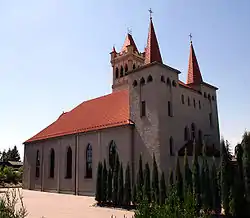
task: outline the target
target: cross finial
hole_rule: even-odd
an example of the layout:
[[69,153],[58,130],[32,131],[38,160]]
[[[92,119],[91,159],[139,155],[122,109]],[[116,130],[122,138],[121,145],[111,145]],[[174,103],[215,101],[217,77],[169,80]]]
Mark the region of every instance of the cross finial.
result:
[[148,10],[150,14],[150,19],[152,19],[152,14],[153,12],[151,8]]
[[132,35],[132,29],[131,28],[127,28],[127,33],[131,35]]
[[190,42],[191,44],[192,42],[192,37],[193,37],[191,33],[189,34]]

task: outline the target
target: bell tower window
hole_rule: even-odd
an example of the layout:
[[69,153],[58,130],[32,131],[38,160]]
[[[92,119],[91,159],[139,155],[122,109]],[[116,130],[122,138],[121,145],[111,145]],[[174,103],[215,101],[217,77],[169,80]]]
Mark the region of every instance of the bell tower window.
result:
[[119,76],[119,71],[118,67],[116,67],[115,74],[116,80]]
[[123,66],[121,66],[120,71],[120,77],[123,77]]

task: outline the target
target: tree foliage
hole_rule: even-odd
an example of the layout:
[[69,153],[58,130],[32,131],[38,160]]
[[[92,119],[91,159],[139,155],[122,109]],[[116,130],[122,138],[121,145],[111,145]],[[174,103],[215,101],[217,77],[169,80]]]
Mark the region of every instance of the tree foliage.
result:
[[153,155],[153,164],[152,179],[152,200],[158,203],[159,203],[159,184],[158,171],[158,167],[156,162],[155,155]]
[[132,198],[131,187],[130,169],[129,163],[128,163],[126,168],[125,177],[124,193],[124,204],[127,206],[129,206],[131,202]]

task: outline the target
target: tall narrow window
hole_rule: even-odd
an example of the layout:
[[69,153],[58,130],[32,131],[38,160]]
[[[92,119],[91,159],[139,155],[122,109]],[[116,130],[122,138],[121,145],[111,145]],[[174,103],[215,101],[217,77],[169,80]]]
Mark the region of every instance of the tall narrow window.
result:
[[141,117],[147,116],[146,115],[146,103],[147,102],[143,101],[141,103]]
[[72,151],[71,147],[68,147],[67,151],[66,164],[66,178],[72,178]]
[[136,67],[134,63],[133,65],[133,69],[137,68]]
[[167,85],[171,86],[171,82],[169,78],[167,78]]
[[140,80],[140,84],[141,86],[145,85],[145,79],[142,77]]
[[184,140],[187,141],[189,140],[189,130],[187,126],[186,125],[184,132]]
[[116,68],[115,74],[116,78],[116,80],[119,76],[119,71],[117,67]]
[[36,178],[39,178],[40,174],[40,154],[39,150],[37,150],[36,155],[36,168],[35,172]]
[[123,66],[121,66],[120,69],[120,77],[123,77]]
[[171,101],[168,101],[168,116],[172,117],[173,116],[172,105]]
[[113,172],[115,164],[115,160],[117,152],[116,149],[116,145],[114,141],[113,140],[110,142],[109,149],[109,165]]
[[199,99],[199,109],[201,109],[201,103]]
[[201,130],[199,130],[198,133],[199,143],[201,143],[202,145],[203,141],[203,135]]
[[209,119],[210,127],[213,127],[213,124],[212,113],[209,113]]
[[55,164],[55,152],[53,148],[52,148],[50,152],[50,167],[49,176],[50,178],[54,178],[54,174]]
[[129,71],[128,70],[128,66],[129,65],[125,64],[125,72]]
[[153,80],[152,76],[150,74],[147,79],[147,82],[152,82]]
[[86,178],[92,178],[92,147],[89,143],[86,150]]
[[192,142],[195,138],[195,124],[193,122],[191,125],[191,130]]
[[194,98],[193,101],[194,108],[196,108],[196,102]]
[[169,151],[171,156],[175,155],[174,154],[173,149],[173,140],[172,135],[169,140],[169,148],[170,150]]
[[184,95],[182,93],[181,98],[182,104],[186,103],[185,102]]

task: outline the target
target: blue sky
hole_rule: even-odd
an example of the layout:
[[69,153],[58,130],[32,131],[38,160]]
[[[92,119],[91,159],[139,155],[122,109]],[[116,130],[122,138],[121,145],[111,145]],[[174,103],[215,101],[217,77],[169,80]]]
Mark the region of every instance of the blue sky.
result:
[[192,33],[194,46],[204,80],[218,87],[218,104],[221,134],[234,145],[240,138],[245,129],[250,129],[250,101],[249,97],[250,89],[248,82],[250,78],[250,0],[239,1],[217,0],[204,1],[192,0],[174,0],[134,1],[130,0],[122,1],[108,0],[104,1],[94,0],[88,1],[78,0],[6,1],[0,0],[0,132],[0,150],[17,145],[23,155],[22,143],[55,120],[63,111],[67,111],[85,100],[111,92],[111,70],[109,53],[114,44],[118,51],[123,44],[128,27],[132,29],[132,34],[139,49],[143,50],[146,43],[149,20],[148,10],[151,6],[153,12],[153,20],[164,63],[178,69],[182,72],[180,79],[186,81],[189,50],[189,33]]

